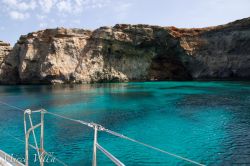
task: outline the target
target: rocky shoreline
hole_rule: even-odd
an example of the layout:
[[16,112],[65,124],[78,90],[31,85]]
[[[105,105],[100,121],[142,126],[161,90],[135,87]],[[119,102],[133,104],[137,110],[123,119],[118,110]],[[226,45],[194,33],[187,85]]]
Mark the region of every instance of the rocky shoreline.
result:
[[137,25],[119,24],[112,27],[102,27],[93,31],[81,29],[66,29],[62,28],[52,29],[47,29],[21,36],[13,48],[7,43],[0,41],[0,84],[45,84],[68,83],[116,82],[135,81],[189,80],[204,79],[232,79],[245,80],[250,78],[250,17],[227,24],[213,27],[187,29],[172,27],[165,27],[145,25]]

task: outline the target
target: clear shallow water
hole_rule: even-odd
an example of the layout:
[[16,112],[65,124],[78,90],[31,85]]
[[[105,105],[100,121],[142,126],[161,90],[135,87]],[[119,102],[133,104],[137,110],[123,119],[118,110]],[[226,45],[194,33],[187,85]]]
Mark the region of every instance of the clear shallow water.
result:
[[[146,82],[141,83],[97,84],[90,85],[54,86],[0,86],[0,100],[22,108],[29,108],[33,109],[44,108],[52,112],[83,120],[96,122],[110,129],[152,145],[197,161],[207,165],[250,165],[250,82]],[[45,148],[67,164],[72,165],[91,165],[92,151],[93,131],[83,126],[47,115],[45,115]],[[127,165],[190,165],[190,164],[133,143],[99,132],[98,139],[99,143]],[[24,145],[16,140],[8,136],[8,132],[19,138],[24,139],[23,130],[23,116],[21,112],[0,104],[0,148],[16,157],[24,157]],[[97,156],[99,165],[113,165],[100,151]],[[61,165],[55,162],[46,165]]]

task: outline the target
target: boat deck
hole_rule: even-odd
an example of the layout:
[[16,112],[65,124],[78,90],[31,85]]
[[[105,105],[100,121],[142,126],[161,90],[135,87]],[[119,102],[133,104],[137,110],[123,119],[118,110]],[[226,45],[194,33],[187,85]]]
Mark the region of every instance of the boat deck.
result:
[[19,162],[11,156],[10,155],[6,153],[1,150],[0,151],[0,166],[23,166],[25,165]]

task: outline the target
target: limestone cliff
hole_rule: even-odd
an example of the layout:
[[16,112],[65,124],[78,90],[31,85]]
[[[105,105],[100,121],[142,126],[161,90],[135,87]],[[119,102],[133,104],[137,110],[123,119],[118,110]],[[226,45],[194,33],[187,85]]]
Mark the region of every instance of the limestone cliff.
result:
[[164,27],[144,25],[130,25],[120,24],[113,27],[102,27],[96,30],[92,31],[80,29],[66,29],[62,28],[45,30],[31,33],[27,35],[21,36],[11,52],[7,54],[0,52],[0,58],[4,56],[3,62],[0,68],[0,82],[8,84],[13,83],[72,83],[95,82],[126,81],[161,80],[186,80],[204,78],[239,78],[243,79],[250,78],[250,17],[221,26],[197,29],[180,29],[173,27]]
[[245,19],[239,20],[225,25],[200,29],[172,29],[171,33],[175,36],[180,38],[180,43],[181,47],[185,50],[187,55],[191,58],[188,63],[187,66],[193,78],[219,78],[217,79],[226,78],[241,78],[250,79],[250,18]]
[[0,67],[5,57],[10,53],[11,49],[11,47],[9,43],[6,43],[2,41],[0,41]]

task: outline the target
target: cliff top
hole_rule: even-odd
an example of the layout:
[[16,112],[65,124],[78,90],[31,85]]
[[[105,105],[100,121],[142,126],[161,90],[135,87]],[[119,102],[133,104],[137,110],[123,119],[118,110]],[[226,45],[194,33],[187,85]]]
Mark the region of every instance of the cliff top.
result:
[[6,43],[0,40],[0,46],[10,46],[10,44],[8,43]]
[[[189,36],[193,36],[201,34],[207,32],[211,31],[226,30],[232,30],[236,28],[239,29],[250,28],[250,17],[249,17],[247,18],[246,18],[234,21],[227,24],[202,28],[179,28],[172,26],[168,27],[164,27],[152,25],[142,24],[138,24],[134,25],[130,24],[116,24],[116,25],[112,27],[104,26],[97,29],[93,31],[89,30],[73,28],[74,29],[67,29],[62,27],[53,29],[47,29],[29,33],[26,35],[22,35],[19,39],[19,43],[26,39],[33,38],[44,38],[49,40],[50,37],[54,37],[58,38],[63,37],[71,37],[76,36],[78,37],[89,38],[93,32],[94,32],[106,29],[115,29],[119,30],[132,29],[145,29],[149,28],[156,29],[164,29],[168,31],[169,31],[169,33],[175,37]],[[10,45],[10,44],[0,41],[0,45]]]
[[222,25],[208,27],[200,28],[178,28],[173,26],[169,27],[167,27],[165,28],[171,30],[173,35],[177,37],[188,36],[192,36],[201,34],[205,32],[213,31],[224,30],[232,30],[236,28],[239,29],[250,28],[250,17],[246,18],[238,20]]

